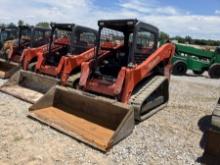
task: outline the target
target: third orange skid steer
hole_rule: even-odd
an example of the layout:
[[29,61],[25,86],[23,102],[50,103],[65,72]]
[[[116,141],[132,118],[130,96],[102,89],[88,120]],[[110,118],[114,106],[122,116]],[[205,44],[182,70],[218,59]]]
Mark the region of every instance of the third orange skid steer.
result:
[[50,29],[40,28],[41,27],[25,26],[19,26],[18,29],[18,37],[12,40],[9,40],[5,42],[0,54],[0,78],[8,78],[20,69],[20,62],[23,51],[28,47],[35,48],[48,43],[49,39]]
[[[31,103],[35,103],[40,98],[53,86],[60,82],[63,85],[73,85],[75,79],[79,79],[79,75],[81,63],[90,60],[95,54],[94,47],[97,35],[97,31],[90,28],[85,27],[81,26],[75,24],[51,23],[51,27],[52,31],[49,44],[36,48],[26,49],[22,56],[22,60],[23,70],[19,71],[10,78],[4,85],[0,87],[0,90],[4,92],[14,96]],[[59,36],[56,39],[55,36]]]
[[78,86],[78,90],[61,86],[55,86],[38,101],[29,108],[30,116],[63,132],[92,146],[105,152],[121,140],[130,134],[134,128],[135,120],[141,121],[149,117],[161,109],[167,104],[169,97],[169,81],[171,70],[171,66],[170,61],[175,51],[175,46],[170,43],[165,44],[158,48],[159,30],[155,27],[135,19],[130,19],[126,20],[100,20],[98,23],[99,28],[98,39],[96,49],[96,53],[93,59],[82,64],[80,80]]

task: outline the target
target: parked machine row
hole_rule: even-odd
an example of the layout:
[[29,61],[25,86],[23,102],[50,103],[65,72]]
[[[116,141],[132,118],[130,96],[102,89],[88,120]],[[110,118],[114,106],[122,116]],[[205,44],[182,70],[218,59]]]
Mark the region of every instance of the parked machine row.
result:
[[33,27],[19,26],[17,35],[13,40],[9,40],[5,42],[1,52],[1,60],[0,69],[2,73],[2,78],[10,77],[8,81],[0,87],[1,91],[9,94],[33,104],[30,108],[29,116],[53,127],[67,134],[103,151],[106,151],[118,142],[130,134],[134,127],[136,121],[141,121],[149,117],[164,107],[168,101],[169,95],[169,82],[171,70],[171,66],[170,62],[175,50],[175,46],[170,43],[165,44],[158,48],[159,30],[155,27],[135,19],[130,19],[126,20],[102,20],[98,21],[99,31],[90,28],[73,24],[67,24],[51,23],[51,29],[44,29]]
[[[203,71],[214,66],[218,67],[219,57],[218,50],[214,53],[207,53],[201,58],[197,57],[203,53],[187,47],[187,52],[183,52],[181,46],[170,43],[166,43],[158,47],[159,37],[159,29],[149,24],[140,21],[136,19],[126,19],[124,20],[102,20],[98,21],[98,31],[91,28],[78,25],[71,23],[66,24],[62,23],[51,23],[50,29],[46,29],[26,26],[19,26],[16,33],[7,39],[2,46],[0,56],[0,74],[1,78],[10,78],[0,88],[1,91],[33,104],[29,109],[28,116],[48,125],[58,130],[105,152],[117,143],[129,135],[132,131],[136,123],[145,120],[166,106],[169,99],[169,87],[170,77],[172,70],[172,60],[173,54],[174,72],[179,74],[182,68],[176,65],[181,62],[186,64],[186,57],[193,61],[188,64],[195,67],[194,72]],[[214,70],[210,76],[215,78],[219,76],[219,71],[217,68],[217,74]],[[200,66],[193,62],[202,63]],[[8,30],[12,33],[13,30]]]
[[37,27],[27,26],[19,26],[17,30],[16,35],[14,35],[10,41],[9,37],[4,43],[1,50],[0,57],[0,77],[3,78],[8,78],[18,70],[19,70],[22,58],[22,54],[24,50],[25,49],[31,47],[38,47],[43,45],[49,42],[50,29],[46,29]]
[[85,27],[72,24],[62,24],[52,23],[51,28],[50,41],[46,44],[36,48],[28,48],[23,51],[21,59],[21,64],[23,69],[13,75],[0,89],[2,91],[12,95],[29,102],[34,103],[53,86],[57,84],[68,85],[73,87],[75,82],[79,77],[81,63],[91,59],[94,55],[94,47],[96,41],[97,31],[90,28]]

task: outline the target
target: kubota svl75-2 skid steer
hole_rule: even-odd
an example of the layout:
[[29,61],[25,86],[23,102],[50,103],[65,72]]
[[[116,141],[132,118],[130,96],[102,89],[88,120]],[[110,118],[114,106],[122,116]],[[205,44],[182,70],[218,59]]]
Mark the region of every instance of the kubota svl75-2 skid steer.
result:
[[129,20],[102,20],[98,22],[99,28],[98,43],[96,47],[96,54],[94,58],[88,62],[82,64],[81,73],[78,90],[57,86],[52,89],[34,105],[30,107],[30,116],[52,126],[53,127],[70,135],[103,151],[107,151],[110,147],[124,138],[132,132],[134,126],[135,120],[143,120],[149,117],[165,106],[168,101],[169,95],[169,80],[171,69],[170,60],[175,51],[175,45],[168,43],[157,49],[159,32],[157,28],[151,25],[142,22],[135,19]]
[[36,48],[26,49],[23,54],[22,57],[23,70],[20,71],[13,75],[0,89],[0,90],[8,93],[31,103],[35,102],[54,85],[61,82],[63,86],[64,85],[73,85],[74,81],[79,79],[79,72],[81,68],[81,63],[90,60],[94,56],[95,52],[94,50],[96,41],[97,31],[90,28],[85,27],[73,24],[67,24],[51,23],[51,28],[52,30],[49,44]]
[[28,26],[19,26],[18,38],[16,39],[5,42],[1,51],[0,58],[0,78],[8,78],[19,69],[21,57],[22,53],[25,48],[32,47],[38,47],[45,44],[49,42],[49,38],[50,30],[48,29],[34,27]]
[[71,86],[73,82],[68,78],[73,74],[75,76],[77,72],[78,74],[81,67],[81,63],[90,60],[95,54],[94,52],[95,44],[97,36],[97,31],[90,28],[80,26],[76,25],[71,25],[59,24],[51,24],[54,33],[56,28],[65,29],[67,30],[69,25],[69,30],[72,30],[72,38],[70,42],[69,49],[66,51],[61,52],[55,51],[52,52],[51,49],[52,42],[50,42],[50,46],[49,51],[48,53],[41,53],[38,58],[35,69],[36,72],[47,75],[60,78],[61,82],[63,85],[67,85],[69,79],[69,83]]

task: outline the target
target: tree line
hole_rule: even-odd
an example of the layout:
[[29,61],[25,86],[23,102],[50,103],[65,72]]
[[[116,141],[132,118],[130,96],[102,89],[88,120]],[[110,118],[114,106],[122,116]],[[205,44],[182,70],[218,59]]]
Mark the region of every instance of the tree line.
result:
[[185,43],[199,45],[203,45],[216,46],[220,46],[220,40],[212,40],[208,39],[210,40],[202,39],[194,39],[190,36],[183,37],[179,36],[171,37],[166,33],[164,32],[160,32],[160,39],[163,40],[175,40],[179,42],[177,43]]
[[[0,23],[1,28],[2,27],[7,27],[5,26],[11,27],[15,27],[16,25],[20,26],[25,25],[25,26],[29,26],[31,25],[27,23],[22,20],[20,20],[16,23],[18,24],[12,23],[7,24],[3,23]],[[40,22],[35,25],[35,26],[43,28],[50,28],[50,23],[48,22]]]

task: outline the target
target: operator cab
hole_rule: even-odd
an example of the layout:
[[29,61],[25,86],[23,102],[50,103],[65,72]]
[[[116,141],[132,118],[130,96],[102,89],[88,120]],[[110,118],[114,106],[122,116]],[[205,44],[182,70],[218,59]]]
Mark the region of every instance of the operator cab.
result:
[[30,26],[26,26],[22,25],[23,26],[19,26],[19,38],[17,42],[18,42],[19,48],[22,47],[37,47],[45,44],[49,42],[49,35],[51,32],[51,30],[49,29],[37,27]]
[[[51,34],[49,46],[49,52],[46,59],[46,64],[51,65],[57,66],[62,56],[74,55],[78,55],[95,46],[97,31],[86,27],[79,26],[75,24],[65,24],[51,23],[52,32]],[[53,51],[53,48],[57,48],[55,47],[60,46],[60,49]]]
[[159,30],[155,27],[137,20],[138,19],[127,19],[125,20],[102,20],[98,21],[99,29],[99,38],[97,46],[96,59],[102,54],[106,54],[104,59],[96,62],[95,71],[94,71],[96,75],[102,77],[105,75],[110,79],[114,79],[117,77],[118,73],[123,66],[128,67],[132,67],[136,65],[140,64],[151,54],[157,49],[157,45],[159,36]]
[[51,31],[51,29],[37,27],[33,27],[35,28],[32,28],[31,39],[31,45],[29,46],[34,47],[39,47],[39,46],[47,44],[49,42]]
[[[47,29],[30,26],[25,26],[23,25],[18,27],[18,32],[11,32],[9,33],[13,36],[10,37],[16,36],[14,40],[14,37],[13,40],[7,40],[7,42],[5,42],[3,47],[2,50],[1,58],[8,60],[10,60],[16,62],[20,62],[20,58],[22,53],[25,48],[31,47],[38,47],[45,44],[49,42],[49,38],[46,38],[46,34],[50,33],[50,29]],[[9,52],[7,51],[11,49],[13,49],[13,53],[11,54],[7,53]]]
[[22,53],[25,48],[29,47],[33,48],[34,47],[38,47],[42,45],[47,44],[49,41],[48,33],[49,35],[51,31],[52,30],[48,29],[42,28],[30,26],[25,26],[23,25],[18,27],[18,38],[13,41],[14,49],[15,47],[14,54],[15,54],[19,55],[17,57],[13,57],[15,58],[14,60],[18,62],[19,61],[19,57]]

